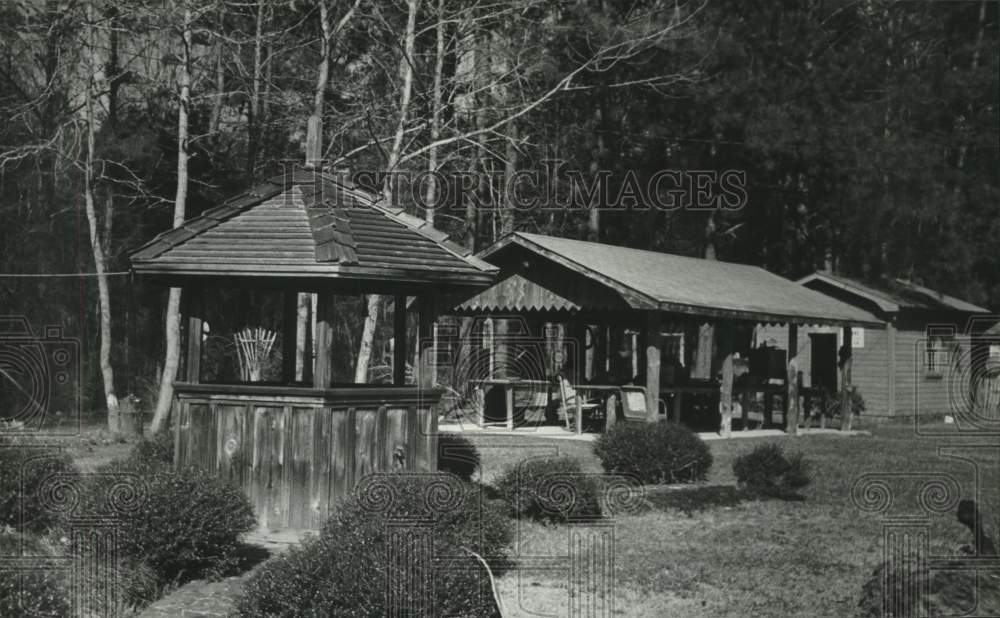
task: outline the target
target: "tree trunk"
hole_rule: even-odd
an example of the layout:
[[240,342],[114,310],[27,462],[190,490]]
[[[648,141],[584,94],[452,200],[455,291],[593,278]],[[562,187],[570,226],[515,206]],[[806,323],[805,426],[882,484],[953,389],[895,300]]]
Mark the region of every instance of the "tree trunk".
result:
[[501,211],[501,237],[508,235],[514,231],[515,219],[515,212],[516,188],[513,181],[518,168],[519,160],[516,142],[518,138],[518,127],[516,121],[509,124],[506,152],[505,175],[503,207]]
[[[399,68],[402,81],[402,91],[400,95],[400,109],[392,149],[389,154],[386,170],[391,173],[385,179],[383,190],[387,203],[392,203],[392,194],[391,175],[399,161],[411,97],[413,78],[413,60],[417,11],[419,6],[419,0],[408,0],[408,16],[404,44],[404,55],[400,60]],[[373,340],[378,321],[379,310],[383,299],[378,295],[370,295],[367,299],[367,312],[355,369],[355,383],[366,382]]]
[[[191,30],[192,12],[187,8],[184,12],[183,47],[183,61],[180,68],[180,91],[178,117],[178,142],[177,183],[174,208],[173,224],[175,228],[181,226],[185,217],[186,199],[188,180],[188,107],[190,99],[190,58],[192,34]],[[169,419],[173,398],[173,382],[176,378],[180,355],[180,312],[181,288],[171,288],[167,304],[165,342],[166,351],[158,398],[149,433],[154,434],[164,429]]]
[[87,141],[85,171],[85,206],[92,252],[98,284],[100,321],[100,339],[99,362],[108,417],[108,430],[114,434],[120,431],[119,404],[115,391],[114,373],[110,358],[112,335],[110,290],[105,268],[105,254],[99,233],[94,194],[94,163],[96,124],[93,100],[93,82],[96,72],[93,26],[90,26],[89,38],[91,64],[88,81],[85,88],[86,137]]
[[260,93],[262,70],[263,37],[264,7],[266,0],[257,0],[257,6],[255,35],[254,44],[254,62],[252,80],[252,90],[249,108],[248,127],[247,176],[252,183],[255,176],[257,140],[257,126],[260,104]]
[[225,4],[221,2],[219,6],[218,23],[219,31],[220,35],[216,41],[215,90],[216,88],[216,97],[213,102],[210,120],[209,129],[212,139],[218,139],[222,112],[225,88],[224,59],[225,46],[221,34],[224,32]]
[[378,295],[368,295],[366,299],[366,315],[355,370],[355,383],[366,383],[368,379],[368,373],[374,336],[382,303],[382,297]]
[[[441,132],[441,119],[443,107],[442,80],[445,56],[445,0],[439,0],[437,9],[436,40],[436,48],[433,89],[431,128],[431,143],[433,144],[439,140]],[[435,219],[435,203],[438,193],[436,174],[438,165],[438,146],[433,145],[428,153],[428,168],[429,176],[425,199],[425,221],[433,227]]]

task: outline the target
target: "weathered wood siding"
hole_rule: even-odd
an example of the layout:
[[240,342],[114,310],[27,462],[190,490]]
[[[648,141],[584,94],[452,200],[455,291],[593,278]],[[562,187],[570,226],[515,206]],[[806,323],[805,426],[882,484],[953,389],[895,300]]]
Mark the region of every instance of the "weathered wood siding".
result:
[[[926,376],[924,369],[924,343],[927,337],[925,329],[904,326],[897,329],[893,338],[887,329],[864,328],[864,346],[853,348],[852,383],[858,388],[866,404],[865,416],[913,416],[917,414],[956,414],[967,397],[970,355],[970,340],[968,336],[956,335],[956,348],[949,356],[949,368],[937,376]],[[800,327],[798,344],[804,385],[811,386],[811,348],[808,333],[834,333],[836,329],[825,327]],[[787,345],[787,327],[774,325],[759,325],[756,332],[758,341],[785,349]],[[890,380],[894,381],[894,402],[890,408]],[[890,362],[890,342],[892,338],[894,358]]]
[[[260,525],[266,529],[319,529],[338,500],[349,494],[357,481],[373,471],[404,470],[436,470],[436,414],[433,409],[438,397],[417,396],[415,388],[380,389],[380,394],[366,397],[365,391],[339,403],[335,396],[241,394],[237,392],[209,393],[210,385],[200,385],[192,391],[178,385],[175,403],[176,435],[175,455],[179,466],[198,466],[211,471],[241,487],[253,505]],[[240,387],[223,388],[238,391]]]
[[[852,348],[852,364],[851,383],[858,388],[866,404],[865,416],[889,416],[889,335],[886,329],[864,328],[863,346]],[[812,387],[811,368],[811,333],[838,334],[838,349],[840,344],[840,329],[836,327],[820,326],[799,326],[798,349],[799,367],[803,374],[803,386]],[[756,330],[757,342],[787,350],[788,334],[787,326],[771,325],[759,325]],[[859,328],[855,328],[854,341],[860,346]]]
[[959,408],[967,401],[969,384],[970,340],[968,336],[956,336],[956,348],[948,357],[949,362],[939,376],[928,376],[924,370],[924,347],[927,336],[925,331],[901,327],[896,334],[896,396],[897,406],[896,415],[903,416],[935,414],[957,414]]

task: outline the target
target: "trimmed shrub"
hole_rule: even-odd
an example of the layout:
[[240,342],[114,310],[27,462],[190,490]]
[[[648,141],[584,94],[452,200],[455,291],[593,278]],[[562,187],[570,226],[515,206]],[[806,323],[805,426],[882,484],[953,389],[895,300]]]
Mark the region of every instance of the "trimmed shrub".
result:
[[59,525],[60,515],[54,501],[59,501],[59,496],[48,492],[55,489],[54,477],[59,477],[58,485],[66,486],[73,485],[80,476],[70,456],[61,450],[29,440],[12,440],[8,438],[0,438],[0,528],[8,526],[16,530],[41,534]]
[[577,460],[569,457],[530,458],[505,469],[494,484],[512,515],[519,518],[525,517],[548,523],[558,523],[601,518],[600,490],[593,476],[583,473]]
[[465,437],[454,434],[443,433],[438,436],[438,467],[440,471],[453,474],[466,481],[471,481],[475,473],[481,465],[480,455],[474,444]]
[[240,489],[201,469],[191,468],[175,471],[147,460],[134,460],[139,448],[129,456],[101,468],[89,480],[84,492],[80,513],[115,520],[118,526],[118,552],[128,572],[142,573],[142,577],[127,578],[125,594],[136,601],[150,600],[152,588],[162,590],[171,583],[224,573],[237,563],[241,536],[256,527],[256,519],[251,505]]
[[977,576],[976,570],[969,570],[969,562],[958,560],[944,563],[932,570],[916,555],[899,557],[892,562],[884,562],[877,567],[863,586],[856,614],[862,618],[881,618],[889,616],[1000,616],[1000,586],[995,579],[986,574]]
[[67,587],[67,581],[63,575],[56,570],[45,570],[44,559],[58,554],[36,537],[18,534],[0,534],[0,562],[15,557],[20,557],[19,564],[23,569],[16,570],[11,568],[0,570],[0,616],[69,616],[71,612]]
[[354,496],[339,506],[318,536],[309,538],[300,546],[264,564],[245,584],[243,596],[237,602],[238,615],[250,617],[277,616],[386,616],[402,609],[405,615],[497,616],[490,581],[485,568],[470,550],[497,567],[506,559],[506,547],[512,539],[511,524],[500,510],[482,498],[479,488],[448,474],[403,473],[370,475],[358,485]]
[[800,452],[786,456],[780,445],[773,443],[760,444],[749,452],[738,456],[733,464],[733,471],[740,486],[754,494],[772,497],[787,498],[796,497],[799,490],[808,485],[811,481],[808,471],[809,463]]
[[168,467],[173,464],[174,450],[174,434],[170,431],[162,431],[149,438],[143,437],[132,449],[126,459],[131,464],[139,465],[143,464],[153,467]]
[[690,430],[682,425],[666,422],[651,423],[619,423],[597,438],[594,444],[594,452],[601,462],[603,468],[607,473],[630,475],[647,484],[668,483],[690,483],[705,480],[712,463],[712,455],[704,441]]

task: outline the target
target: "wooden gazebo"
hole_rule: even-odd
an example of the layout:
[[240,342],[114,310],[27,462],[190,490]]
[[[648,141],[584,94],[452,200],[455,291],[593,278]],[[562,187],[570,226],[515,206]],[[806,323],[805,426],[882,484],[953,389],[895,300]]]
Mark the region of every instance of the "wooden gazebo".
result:
[[[486,289],[468,293],[450,303],[452,313],[463,316],[513,316],[536,329],[535,336],[540,336],[545,324],[561,323],[578,357],[570,362],[577,368],[585,367],[586,341],[590,341],[592,364],[622,362],[613,355],[626,328],[638,334],[638,376],[646,391],[646,417],[650,421],[660,418],[661,399],[670,399],[674,421],[678,420],[681,397],[705,391],[718,402],[722,436],[730,435],[734,392],[734,331],[742,325],[745,332],[758,323],[785,325],[794,351],[798,325],[813,324],[842,326],[844,346],[841,350],[842,394],[851,386],[851,326],[885,327],[883,323],[870,313],[818,293],[758,267],[520,232],[515,232],[477,255],[500,269],[496,283]],[[661,384],[661,354],[664,330],[679,330],[708,323],[715,325],[715,346],[712,375],[720,377],[697,386]],[[782,399],[786,402],[785,427],[793,434],[798,428],[797,360],[792,353],[783,372]],[[769,393],[777,387],[771,384],[755,388]]]
[[[395,469],[435,470],[436,466],[436,405],[442,393],[428,382],[428,351],[417,350],[416,383],[406,384],[406,297],[420,298],[419,342],[429,342],[437,294],[492,283],[496,268],[464,253],[441,232],[370,194],[319,172],[301,171],[274,178],[153,239],[131,255],[133,270],[149,282],[182,288],[185,361],[175,386],[174,419],[177,465],[198,464],[240,484],[253,503],[262,526],[269,528],[318,528],[325,521],[330,506],[368,472]],[[224,286],[281,293],[281,379],[267,382],[202,382],[204,300]],[[382,294],[394,297],[392,385],[334,383],[331,369],[334,295]],[[305,333],[317,353],[304,361],[309,371],[296,373],[297,294],[311,293],[317,296],[314,332]]]

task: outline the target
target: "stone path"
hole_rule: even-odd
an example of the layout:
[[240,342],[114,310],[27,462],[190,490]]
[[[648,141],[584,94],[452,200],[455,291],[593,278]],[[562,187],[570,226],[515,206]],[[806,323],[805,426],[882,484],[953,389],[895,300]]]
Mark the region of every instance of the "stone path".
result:
[[249,577],[249,573],[236,577],[228,578],[215,582],[200,580],[190,582],[148,607],[139,614],[139,618],[188,618],[205,617],[220,618],[230,616],[234,609],[236,599],[240,593],[243,582]]
[[[149,606],[139,614],[137,618],[218,618],[231,616],[235,608],[235,602],[241,593],[243,584],[260,565],[258,565],[249,571],[239,576],[228,578],[213,582],[204,580],[191,581]],[[283,552],[300,541],[305,531],[287,530],[276,533],[259,530],[251,533],[244,539],[246,543],[266,549],[272,556]]]

